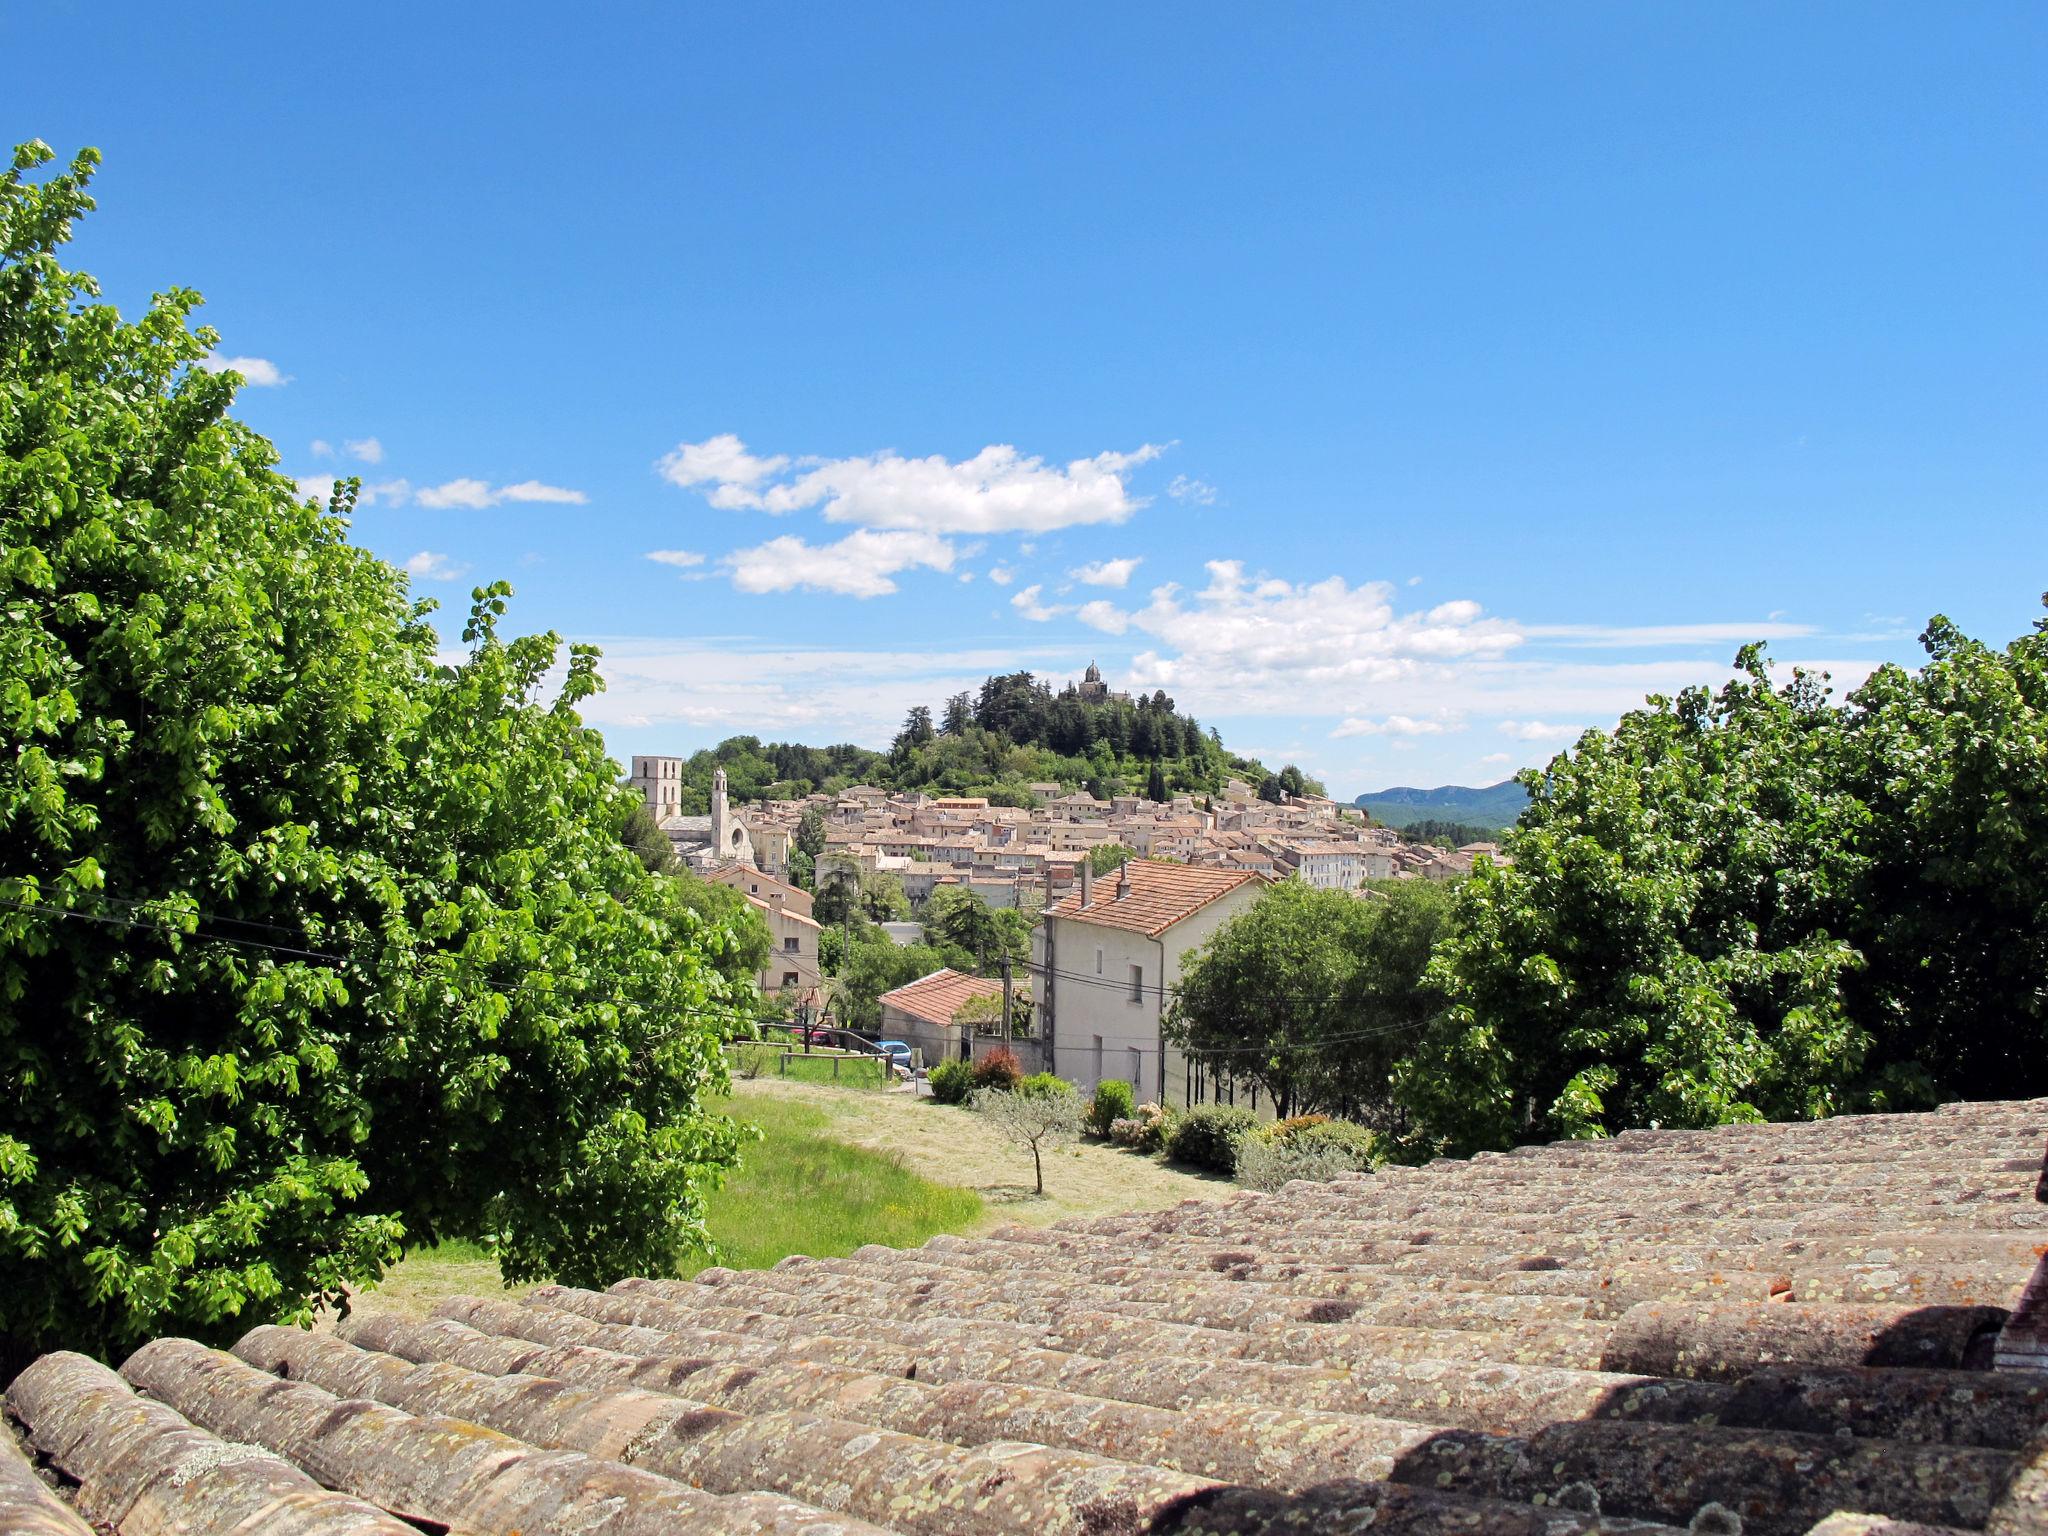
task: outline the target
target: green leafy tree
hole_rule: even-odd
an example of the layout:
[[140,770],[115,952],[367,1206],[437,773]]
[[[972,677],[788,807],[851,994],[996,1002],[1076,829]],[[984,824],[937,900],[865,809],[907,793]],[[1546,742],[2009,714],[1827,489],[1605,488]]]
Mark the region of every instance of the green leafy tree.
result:
[[2040,628],[1996,652],[1935,619],[1925,637],[1930,663],[1916,673],[1888,666],[1839,704],[1812,675],[1775,687],[1760,647],[1743,651],[1733,683],[1656,700],[1522,780],[1534,798],[1504,845],[1513,867],[1483,868],[1464,886],[1462,931],[1437,957],[1451,1006],[1401,1073],[1400,1094],[1432,1146],[1487,1147],[1556,1135],[1591,1136],[1651,1122],[1684,1126],[1920,1105],[1946,1098],[2028,1095],[2048,1090],[2048,881],[2032,853],[2048,827],[2048,642]]
[[1099,845],[1090,850],[1087,857],[1090,870],[1098,876],[1117,870],[1125,861],[1137,859],[1139,855],[1126,845],[1113,842]]
[[933,892],[923,913],[927,934],[937,943],[958,952],[966,963],[963,967],[995,975],[1006,955],[1018,965],[1028,956],[1029,920],[1005,922],[1005,917],[1021,918],[1021,914],[993,912],[977,895],[961,886],[941,886]]
[[229,415],[239,379],[198,367],[218,338],[188,324],[198,296],[170,289],[131,325],[58,261],[97,156],[38,178],[51,152],[30,144],[0,179],[0,1076],[0,1355],[63,1345],[109,1354],[170,1329],[221,1339],[261,1319],[296,1318],[376,1278],[408,1245],[465,1236],[491,1245],[510,1280],[554,1275],[584,1285],[665,1266],[704,1238],[703,1193],[733,1159],[736,1131],[699,1102],[724,1076],[719,1040],[743,1002],[711,957],[721,938],[619,840],[630,797],[576,706],[599,686],[594,650],[498,634],[508,588],[481,588],[452,666],[401,574],[346,541],[347,488],[326,509],[300,501],[269,444]]
[[1394,1116],[1389,1083],[1396,1063],[1443,1007],[1442,994],[1425,976],[1434,945],[1449,932],[1453,911],[1451,892],[1429,881],[1386,882],[1366,898],[1289,881],[1275,885],[1189,957],[1164,1025],[1166,1037],[1206,1070],[1259,1087],[1280,1113],[1340,1113],[1387,1125]]
[[674,874],[681,866],[670,840],[662,830],[643,799],[635,797],[628,803],[619,836],[623,844],[631,849],[651,874]]
[[816,805],[806,808],[801,817],[793,839],[795,848],[814,861],[824,852],[826,845],[826,830],[823,815]]

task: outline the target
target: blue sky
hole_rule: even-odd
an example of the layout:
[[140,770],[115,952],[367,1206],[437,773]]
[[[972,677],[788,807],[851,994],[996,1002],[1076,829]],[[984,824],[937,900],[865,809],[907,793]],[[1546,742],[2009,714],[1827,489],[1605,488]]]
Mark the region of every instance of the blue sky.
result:
[[2036,5],[1389,6],[331,7],[14,4],[0,9],[12,137],[100,146],[107,162],[74,255],[126,309],[172,283],[202,290],[225,357],[255,359],[241,406],[300,477],[359,472],[376,490],[357,535],[457,610],[475,580],[510,577],[519,625],[602,642],[612,689],[590,711],[617,753],[693,748],[732,733],[883,745],[907,707],[1014,666],[1162,686],[1239,748],[1298,761],[1340,791],[1498,779],[1655,690],[1720,677],[1743,637],[1852,681],[1881,659],[1909,661],[1933,611],[2000,642],[2032,623],[2048,576],[2048,314],[2045,309],[2048,10]]

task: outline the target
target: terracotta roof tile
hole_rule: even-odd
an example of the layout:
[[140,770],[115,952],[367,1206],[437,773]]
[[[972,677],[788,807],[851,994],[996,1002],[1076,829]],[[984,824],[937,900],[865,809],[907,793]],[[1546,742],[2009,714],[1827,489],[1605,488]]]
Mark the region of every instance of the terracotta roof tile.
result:
[[959,1008],[972,997],[1001,996],[1001,980],[977,977],[948,968],[944,968],[880,996],[878,1002],[881,1006],[894,1008],[921,1020],[943,1027],[951,1025]]
[[1120,874],[1117,869],[1093,878],[1091,901],[1084,909],[1078,889],[1049,910],[1047,915],[1138,932],[1153,937],[1219,899],[1243,887],[1264,883],[1257,873],[1134,858],[1121,868],[1129,873],[1128,894],[1118,896]]
[[[225,1354],[186,1340],[156,1340],[114,1372],[76,1355],[48,1355],[13,1383],[0,1429],[0,1530],[391,1535],[420,1527],[494,1536],[648,1536],[682,1530],[714,1536],[1137,1536],[1677,1536],[1681,1530],[1767,1536],[2015,1536],[2048,1528],[2048,1371],[1994,1368],[2048,1240],[2042,1155],[2048,1099],[1803,1124],[1640,1132],[1091,1219],[740,1271],[443,1301],[435,1318],[355,1313],[332,1335],[260,1326]],[[899,992],[976,980],[943,971]]]

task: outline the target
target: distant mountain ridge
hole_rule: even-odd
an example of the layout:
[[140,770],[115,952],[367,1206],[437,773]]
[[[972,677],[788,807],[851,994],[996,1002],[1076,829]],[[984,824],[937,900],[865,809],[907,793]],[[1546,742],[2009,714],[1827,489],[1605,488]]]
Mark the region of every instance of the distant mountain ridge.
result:
[[1528,803],[1527,791],[1512,779],[1486,787],[1446,786],[1427,789],[1403,786],[1357,796],[1354,803],[1380,822],[1398,829],[1427,819],[1496,828],[1511,826]]

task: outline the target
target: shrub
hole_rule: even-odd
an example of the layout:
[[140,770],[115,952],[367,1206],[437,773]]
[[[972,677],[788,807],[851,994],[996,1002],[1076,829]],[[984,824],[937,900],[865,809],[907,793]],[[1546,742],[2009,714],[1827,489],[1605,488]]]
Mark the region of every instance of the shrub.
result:
[[1342,1152],[1351,1159],[1350,1166],[1360,1171],[1370,1171],[1385,1162],[1385,1152],[1377,1134],[1363,1125],[1339,1119],[1331,1119],[1317,1125],[1302,1128],[1285,1138],[1283,1144],[1293,1149],[1334,1149]]
[[973,1062],[971,1069],[973,1087],[978,1090],[1014,1091],[1023,1076],[1020,1063],[1014,1052],[1006,1047],[996,1047]]
[[1172,1108],[1148,1104],[1139,1107],[1137,1117],[1142,1128],[1137,1150],[1149,1154],[1164,1154],[1178,1129],[1182,1116]]
[[964,1105],[973,1086],[973,1071],[967,1063],[956,1058],[950,1058],[929,1069],[927,1079],[935,1102],[948,1105]]
[[1239,1145],[1235,1180],[1246,1188],[1271,1192],[1296,1179],[1325,1181],[1359,1167],[1354,1150],[1338,1143],[1298,1137],[1283,1141],[1269,1141],[1259,1136],[1246,1136]]
[[1180,1118],[1175,1112],[1154,1103],[1138,1105],[1130,1117],[1120,1118],[1112,1122],[1109,1135],[1113,1143],[1142,1153],[1155,1154],[1166,1150]]
[[1021,1078],[1014,1091],[1027,1097],[1043,1097],[1051,1095],[1074,1095],[1076,1091],[1072,1084],[1050,1072],[1042,1072]]
[[1203,1105],[1190,1110],[1180,1121],[1167,1148],[1174,1160],[1228,1176],[1235,1173],[1240,1142],[1253,1133],[1258,1122],[1250,1109],[1224,1105]]
[[742,1042],[735,1048],[732,1064],[733,1075],[746,1080],[759,1079],[775,1060],[776,1049],[766,1042]]
[[1134,1093],[1130,1084],[1120,1079],[1106,1079],[1097,1084],[1089,1113],[1089,1128],[1095,1135],[1106,1138],[1111,1135],[1111,1129],[1115,1121],[1134,1118]]

